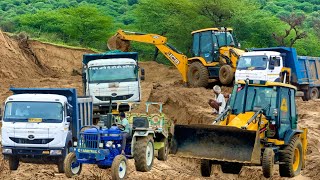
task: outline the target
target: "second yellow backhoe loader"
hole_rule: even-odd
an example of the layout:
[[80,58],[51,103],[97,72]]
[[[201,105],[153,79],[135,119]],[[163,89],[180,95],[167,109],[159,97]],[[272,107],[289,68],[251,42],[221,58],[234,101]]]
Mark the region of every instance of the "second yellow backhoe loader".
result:
[[244,51],[234,47],[235,45],[235,41],[232,35],[232,29],[228,28],[208,28],[195,31],[192,32],[193,39],[192,58],[189,58],[174,48],[174,47],[167,43],[167,38],[157,34],[148,34],[118,30],[117,33],[108,40],[107,45],[110,50],[116,50],[129,51],[130,41],[136,41],[155,45],[160,52],[176,66],[182,77],[184,83],[194,87],[205,87],[208,85],[209,79],[218,79],[222,84],[227,85],[232,84],[234,79],[234,75],[238,58]]
[[229,104],[226,110],[214,120],[213,125],[175,125],[173,139],[171,149],[171,153],[180,157],[201,159],[201,174],[206,177],[210,176],[212,164],[220,164],[222,172],[236,174],[240,173],[242,166],[247,165],[261,165],[264,176],[268,178],[273,175],[273,168],[274,164],[279,164],[280,177],[293,177],[300,174],[301,169],[305,166],[307,143],[307,128],[298,129],[298,118],[295,101],[296,87],[291,85],[277,82],[257,81],[248,80],[248,81],[240,81],[234,86]]

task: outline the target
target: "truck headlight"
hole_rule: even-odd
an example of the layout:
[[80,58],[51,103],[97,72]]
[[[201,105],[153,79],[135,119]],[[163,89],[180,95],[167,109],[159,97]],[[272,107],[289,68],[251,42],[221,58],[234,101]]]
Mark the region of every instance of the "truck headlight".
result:
[[62,154],[62,150],[50,150],[50,155],[61,155]]
[[12,154],[12,149],[8,149],[4,148],[3,150],[2,148],[2,153],[5,154]]

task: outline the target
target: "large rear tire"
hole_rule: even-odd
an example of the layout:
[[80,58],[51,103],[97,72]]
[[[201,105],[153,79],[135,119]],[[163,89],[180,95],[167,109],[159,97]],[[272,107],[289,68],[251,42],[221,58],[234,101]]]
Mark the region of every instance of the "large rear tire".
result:
[[201,160],[200,168],[201,170],[201,175],[204,177],[210,177],[211,175],[212,168],[212,164],[211,164],[210,160]]
[[114,159],[112,163],[111,172],[112,180],[122,180],[126,178],[127,172],[127,160],[125,156],[121,155],[117,155]]
[[239,163],[224,163],[222,164],[221,165],[221,169],[223,173],[234,174],[239,174],[241,170],[243,165]]
[[135,166],[137,171],[146,172],[151,170],[153,164],[154,156],[154,141],[152,137],[150,136],[146,136],[148,137],[138,137],[134,146],[134,154]]
[[9,156],[9,160],[8,158],[9,164],[9,169],[12,170],[17,170],[19,166],[19,158],[15,156]]
[[229,65],[224,65],[220,68],[219,73],[219,78],[220,82],[224,85],[228,85],[232,83],[234,78],[234,73],[231,66]]
[[310,100],[314,100],[319,98],[319,92],[318,88],[314,87],[309,90],[309,94]]
[[264,177],[269,178],[273,176],[274,159],[274,153],[272,148],[266,148],[263,153],[262,164],[262,169]]
[[158,151],[158,160],[165,161],[166,161],[168,157],[169,149],[168,139],[166,138],[164,138],[162,142],[164,142],[164,147],[160,148]]
[[202,63],[197,61],[198,62],[194,62],[189,65],[188,73],[187,73],[189,84],[192,87],[207,87],[208,85],[209,75],[208,70]]
[[65,175],[69,178],[70,178],[75,175],[79,175],[81,172],[82,168],[82,164],[77,163],[76,160],[76,154],[74,152],[70,152],[72,153],[69,153],[66,157],[64,161],[64,167]]
[[280,176],[285,177],[293,177],[299,175],[301,171],[303,162],[303,149],[301,141],[299,137],[300,136],[294,136],[291,140],[289,145],[286,146],[281,150],[280,155],[280,162],[279,166]]

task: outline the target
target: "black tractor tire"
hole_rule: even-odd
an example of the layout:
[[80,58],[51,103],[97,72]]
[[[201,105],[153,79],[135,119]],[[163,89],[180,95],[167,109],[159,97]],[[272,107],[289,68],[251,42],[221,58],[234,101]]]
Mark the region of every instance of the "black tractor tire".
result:
[[9,162],[9,169],[12,170],[17,170],[19,166],[19,158],[16,156],[9,156],[8,160]]
[[224,85],[228,85],[232,84],[234,77],[234,73],[231,66],[229,65],[224,65],[220,67],[219,74],[219,81]]
[[161,141],[164,142],[164,147],[160,148],[158,151],[158,160],[165,161],[166,161],[168,157],[169,149],[168,139],[166,138],[165,138]]
[[318,88],[314,87],[309,90],[309,94],[310,100],[314,100],[319,98],[319,92]]
[[280,161],[279,168],[280,176],[283,177],[293,177],[299,175],[301,171],[303,163],[303,149],[301,141],[299,137],[300,136],[294,136],[291,140],[289,145],[285,146],[280,152],[279,161]]
[[[111,172],[112,180],[122,180],[126,178],[128,169],[127,164],[127,160],[125,156],[121,155],[117,155],[114,159],[112,163],[111,170]],[[125,171],[123,172],[119,172],[119,170]]]
[[262,162],[262,168],[263,174],[265,178],[269,178],[273,176],[274,162],[274,153],[272,148],[266,148],[263,153]]
[[222,163],[221,165],[221,169],[223,173],[234,174],[239,174],[242,168],[243,164],[237,163]]
[[212,168],[212,164],[211,164],[210,160],[206,160],[202,159],[201,162],[200,166],[201,174],[203,177],[210,177],[211,175]]
[[82,168],[82,164],[79,165],[79,167],[78,171],[73,171],[72,168],[72,163],[76,161],[76,154],[74,152],[70,152],[72,153],[69,153],[66,157],[64,161],[64,167],[65,175],[69,178],[73,177],[75,175],[79,175],[81,172]]
[[192,87],[207,87],[208,85],[209,75],[207,67],[205,67],[202,63],[197,61],[190,64],[188,69],[187,76],[189,84]]
[[[135,143],[134,148],[134,154],[135,166],[137,171],[146,172],[151,170],[153,164],[154,158],[154,141],[152,137],[151,136],[148,136],[144,137],[138,137]],[[149,151],[148,153],[147,155],[147,151]],[[148,159],[151,158],[153,159]]]

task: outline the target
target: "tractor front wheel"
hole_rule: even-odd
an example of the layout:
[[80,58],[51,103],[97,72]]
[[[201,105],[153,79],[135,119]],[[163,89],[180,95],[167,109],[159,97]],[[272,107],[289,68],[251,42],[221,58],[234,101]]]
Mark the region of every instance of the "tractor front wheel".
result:
[[231,66],[229,65],[224,65],[220,68],[219,73],[219,78],[220,82],[224,85],[230,85],[233,81],[234,77],[234,73]]
[[293,177],[299,175],[301,171],[303,162],[303,150],[301,141],[299,137],[300,136],[294,136],[291,140],[289,145],[285,146],[281,151],[280,156],[280,162],[279,166],[280,176],[285,177]]
[[69,178],[70,178],[75,175],[79,175],[81,172],[82,168],[82,164],[78,163],[76,159],[76,154],[74,152],[70,152],[72,153],[69,153],[66,157],[64,161],[64,167],[65,175]]
[[146,172],[151,170],[153,164],[154,156],[154,141],[152,137],[151,136],[148,136],[144,137],[138,137],[135,143],[134,148],[134,154],[135,166],[137,171]]
[[273,176],[274,159],[274,153],[272,148],[266,148],[263,153],[262,164],[262,168],[264,177],[269,178]]
[[194,62],[189,65],[189,70],[188,68],[187,76],[189,83],[191,87],[207,87],[208,85],[209,75],[207,67],[205,67],[202,63],[197,61],[198,62]]
[[127,160],[125,156],[121,155],[117,155],[114,159],[112,164],[111,171],[111,175],[113,180],[122,180],[126,178],[127,172]]

